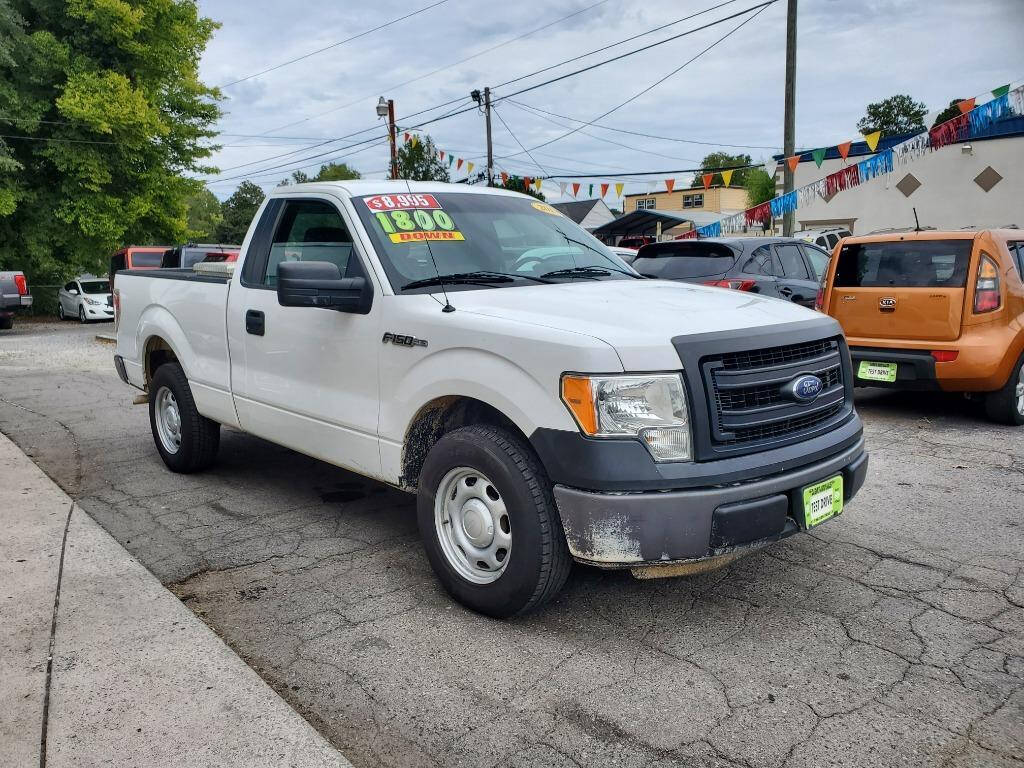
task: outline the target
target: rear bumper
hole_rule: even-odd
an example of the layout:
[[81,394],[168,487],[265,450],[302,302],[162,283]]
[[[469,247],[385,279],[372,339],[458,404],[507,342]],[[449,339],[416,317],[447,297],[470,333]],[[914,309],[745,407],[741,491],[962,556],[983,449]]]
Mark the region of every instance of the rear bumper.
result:
[[721,559],[755,549],[798,532],[803,526],[800,492],[803,487],[842,473],[844,482],[844,502],[851,500],[863,484],[867,470],[867,455],[861,438],[855,444],[830,457],[796,469],[742,483],[669,491],[626,493],[594,492],[556,484],[554,491],[570,551],[577,561],[605,568],[667,566]]
[[[929,352],[878,348],[855,347],[851,346],[850,351],[856,386],[866,386],[901,389],[935,391],[940,389],[939,383],[936,377],[936,361]],[[895,383],[861,379],[858,375],[860,363],[865,361],[893,363],[897,363],[897,377]]]
[[0,296],[0,317],[12,317],[16,312],[30,308],[33,303],[33,298],[31,295],[9,294]]

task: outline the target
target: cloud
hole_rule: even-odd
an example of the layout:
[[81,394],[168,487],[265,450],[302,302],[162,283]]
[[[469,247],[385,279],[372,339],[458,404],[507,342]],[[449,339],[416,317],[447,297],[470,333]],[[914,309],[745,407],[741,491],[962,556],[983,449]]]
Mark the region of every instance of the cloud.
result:
[[[455,98],[468,99],[470,89],[498,84],[596,48],[599,52],[581,61],[494,91],[497,96],[669,36],[755,4],[756,0],[743,0],[622,46],[610,47],[613,42],[714,5],[713,0],[606,1],[564,22],[407,85],[403,84],[591,5],[595,0],[496,4],[451,0],[436,8],[297,63],[226,88],[224,133],[308,137],[305,142],[295,139],[223,139],[226,146],[214,160],[223,168],[271,157],[325,139],[380,126],[373,109],[379,94],[395,99],[398,118]],[[803,0],[798,24],[797,141],[804,148],[832,144],[857,136],[855,125],[868,102],[907,92],[933,109],[1024,76],[1024,60],[1018,38],[1024,22],[1024,2],[1010,0],[964,3],[960,0]],[[774,146],[781,145],[786,3],[777,2],[721,45],[601,122],[632,131],[712,142]],[[373,4],[316,0],[287,4],[265,1],[199,0],[202,13],[223,23],[202,58],[202,80],[215,86],[302,55],[428,4],[379,0]],[[739,23],[738,19],[517,97],[519,102],[588,121],[651,85]],[[627,146],[615,146],[579,132],[532,153],[537,162],[552,172],[675,170],[719,147],[663,141],[587,128],[586,132]],[[426,127],[438,146],[479,162],[485,148],[482,116],[472,111]],[[500,101],[497,109],[522,143],[529,148],[565,133],[566,129],[537,115]],[[382,175],[388,163],[386,145],[342,158],[368,174]],[[493,127],[497,155],[510,155],[521,150],[497,119]],[[521,154],[501,162],[511,173],[542,174],[529,158]],[[228,177],[317,154],[329,146],[224,173]],[[271,185],[291,171],[284,167],[257,181]],[[212,187],[221,196],[231,193],[238,180]],[[750,149],[756,160],[771,151]],[[320,158],[304,161],[315,170]]]

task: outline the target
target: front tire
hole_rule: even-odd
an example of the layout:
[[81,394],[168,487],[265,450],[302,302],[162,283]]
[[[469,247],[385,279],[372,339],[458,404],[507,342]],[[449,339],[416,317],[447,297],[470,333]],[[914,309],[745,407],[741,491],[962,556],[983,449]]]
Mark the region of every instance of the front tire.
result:
[[988,394],[985,399],[985,407],[988,417],[995,422],[1018,426],[1024,425],[1024,353],[1012,371],[1005,386],[997,391]]
[[59,300],[58,304],[57,317],[60,322],[66,320],[66,317],[62,303]]
[[417,502],[418,524],[429,561],[447,593],[472,610],[502,619],[535,609],[555,598],[567,579],[572,562],[548,477],[533,451],[519,437],[497,426],[475,425],[454,430],[444,436],[430,449],[420,475]]
[[214,463],[219,447],[220,425],[200,414],[197,409],[186,376],[178,363],[166,363],[158,368],[150,383],[149,412],[152,432],[157,449],[166,466],[174,472],[189,473],[204,470]]
[[80,306],[79,311],[79,320],[82,325],[87,324],[88,321],[85,313],[84,306]]

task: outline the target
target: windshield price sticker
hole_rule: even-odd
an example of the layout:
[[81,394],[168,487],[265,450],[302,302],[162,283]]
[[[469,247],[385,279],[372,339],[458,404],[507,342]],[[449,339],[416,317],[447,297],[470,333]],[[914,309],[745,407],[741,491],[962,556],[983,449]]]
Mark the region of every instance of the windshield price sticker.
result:
[[[424,241],[465,241],[463,234],[457,230],[454,221],[445,211],[438,207],[432,210],[420,208],[377,211],[374,216],[379,226],[393,243],[400,243]],[[427,197],[434,201],[430,195],[415,197]],[[381,196],[385,197],[402,197],[400,196]]]
[[421,209],[441,210],[441,206],[433,195],[427,194],[410,194],[391,194],[369,196],[364,198],[365,203],[371,211],[391,211]]

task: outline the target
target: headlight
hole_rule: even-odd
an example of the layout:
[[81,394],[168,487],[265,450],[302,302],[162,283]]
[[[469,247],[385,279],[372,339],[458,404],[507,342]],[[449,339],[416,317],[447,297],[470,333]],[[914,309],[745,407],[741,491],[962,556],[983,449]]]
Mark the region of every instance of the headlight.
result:
[[97,300],[86,297],[83,297],[83,299],[86,304],[95,306],[101,304],[101,302]]
[[584,434],[594,437],[611,438],[635,438],[643,442],[656,460],[663,461],[692,460],[692,445],[687,403],[681,377],[677,374],[589,376],[567,374],[562,377],[561,396]]

